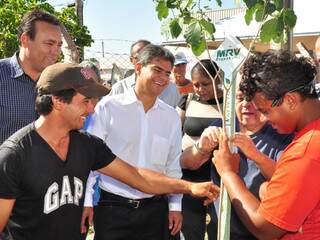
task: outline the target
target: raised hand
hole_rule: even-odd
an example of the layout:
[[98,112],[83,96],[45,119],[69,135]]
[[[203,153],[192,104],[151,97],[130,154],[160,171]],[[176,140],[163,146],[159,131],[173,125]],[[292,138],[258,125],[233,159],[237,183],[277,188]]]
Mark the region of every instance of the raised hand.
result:
[[205,152],[212,152],[214,148],[218,145],[219,141],[219,137],[222,131],[222,129],[218,127],[213,126],[209,126],[211,127],[206,128],[201,135],[200,139],[199,140],[199,148]]
[[247,135],[242,133],[236,133],[231,139],[232,143],[236,146],[241,149],[241,151],[245,154],[247,158],[252,159],[254,159],[256,155],[260,153],[259,151],[256,147],[250,136]]
[[215,166],[217,170],[220,175],[220,177],[223,173],[231,171],[234,172],[238,172],[240,158],[238,154],[232,154],[229,147],[228,142],[228,138],[226,134],[222,133],[219,138],[219,150],[214,151],[213,163]]

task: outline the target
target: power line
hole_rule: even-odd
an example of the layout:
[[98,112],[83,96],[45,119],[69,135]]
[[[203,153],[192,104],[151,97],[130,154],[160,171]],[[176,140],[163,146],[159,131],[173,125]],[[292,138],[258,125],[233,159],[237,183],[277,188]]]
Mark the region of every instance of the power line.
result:
[[119,39],[112,38],[108,38],[102,39],[104,38],[100,38],[98,39],[94,39],[92,40],[103,41],[113,41],[128,42],[133,43],[134,41],[133,40]]
[[[104,51],[104,54],[110,55],[125,56],[130,56],[129,54],[125,53],[119,53]],[[85,51],[93,53],[97,53],[100,54],[103,52],[101,51],[93,50],[89,48],[85,48]]]

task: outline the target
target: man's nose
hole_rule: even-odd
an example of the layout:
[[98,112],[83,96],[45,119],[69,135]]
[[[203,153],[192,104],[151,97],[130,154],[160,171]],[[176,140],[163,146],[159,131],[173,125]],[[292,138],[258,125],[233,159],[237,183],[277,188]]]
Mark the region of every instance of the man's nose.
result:
[[54,45],[53,47],[52,45],[51,52],[51,53],[58,56],[60,54],[61,50],[61,46],[59,45]]

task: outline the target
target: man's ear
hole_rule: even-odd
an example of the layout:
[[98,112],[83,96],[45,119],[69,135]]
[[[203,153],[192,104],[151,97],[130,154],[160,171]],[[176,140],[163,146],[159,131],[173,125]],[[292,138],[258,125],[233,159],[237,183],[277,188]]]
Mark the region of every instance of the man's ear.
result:
[[290,92],[292,93],[286,93],[284,97],[284,100],[287,105],[288,106],[290,110],[294,111],[299,103],[301,102],[301,97],[299,93],[295,92]]
[[130,62],[134,65],[136,64],[136,57],[131,56],[130,58]]
[[26,34],[28,33],[23,33],[20,37],[20,43],[22,47],[27,47],[29,40],[30,42],[30,37]]
[[135,71],[136,75],[140,75],[142,67],[143,67],[141,63],[137,63],[135,66]]
[[63,108],[65,104],[63,101],[56,96],[52,96],[51,99],[52,97],[53,108],[56,110],[61,111]]

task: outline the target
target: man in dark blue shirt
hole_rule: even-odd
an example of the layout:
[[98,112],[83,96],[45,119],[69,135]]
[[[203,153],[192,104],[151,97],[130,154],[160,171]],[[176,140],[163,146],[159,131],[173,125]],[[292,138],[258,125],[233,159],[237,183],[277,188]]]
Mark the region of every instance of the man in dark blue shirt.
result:
[[0,60],[0,145],[11,135],[18,130],[36,119],[37,115],[35,111],[35,100],[36,96],[35,85],[42,71],[48,66],[56,62],[60,54],[62,42],[61,30],[59,21],[53,16],[45,12],[39,10],[35,10],[28,13],[24,16],[18,29],[18,36],[20,44],[19,49],[12,57]]

